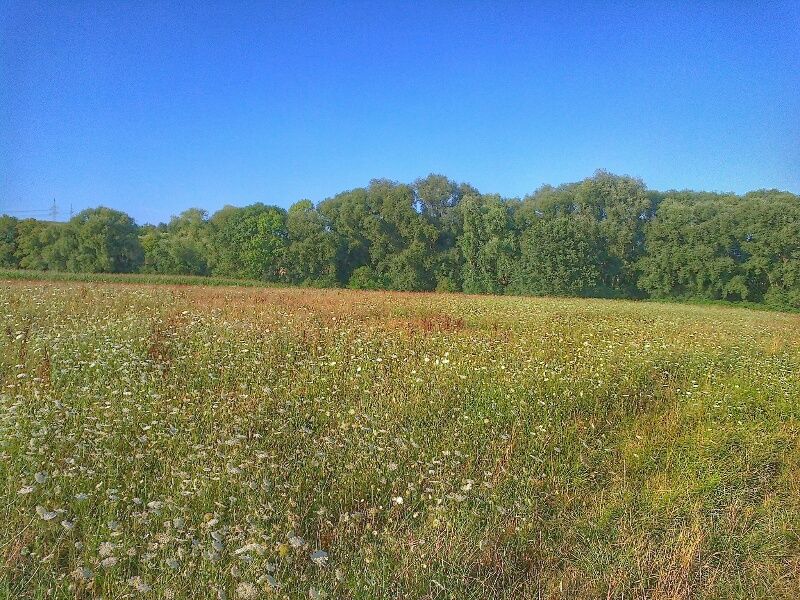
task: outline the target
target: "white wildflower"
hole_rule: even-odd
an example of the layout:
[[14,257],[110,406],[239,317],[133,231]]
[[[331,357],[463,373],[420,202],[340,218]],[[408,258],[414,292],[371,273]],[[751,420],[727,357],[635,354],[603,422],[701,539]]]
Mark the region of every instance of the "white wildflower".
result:
[[288,541],[290,545],[294,548],[299,548],[305,545],[305,541],[301,537],[297,536],[290,532],[287,536]]
[[236,593],[238,597],[246,600],[251,600],[257,598],[258,594],[258,588],[251,583],[247,582],[242,582],[237,585],[236,589]]
[[58,516],[58,513],[55,511],[49,511],[45,508],[41,506],[37,506],[35,509],[40,518],[46,521],[50,521]]
[[250,553],[254,552],[260,555],[263,555],[266,549],[261,545],[257,543],[250,543],[235,550],[234,554],[239,555],[246,553]]

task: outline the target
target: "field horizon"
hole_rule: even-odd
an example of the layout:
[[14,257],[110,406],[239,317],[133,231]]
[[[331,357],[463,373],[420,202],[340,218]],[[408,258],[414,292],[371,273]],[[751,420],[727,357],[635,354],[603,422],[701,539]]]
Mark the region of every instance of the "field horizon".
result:
[[800,309],[774,306],[758,302],[737,301],[697,298],[612,298],[571,295],[511,294],[475,293],[436,290],[426,291],[404,290],[360,289],[276,283],[259,280],[240,279],[202,275],[179,275],[135,273],[105,273],[42,271],[22,269],[0,269],[0,284],[45,283],[119,285],[172,287],[176,288],[193,287],[307,291],[311,293],[319,291],[395,295],[407,295],[411,297],[428,296],[450,296],[470,298],[505,298],[602,301],[642,304],[713,307],[759,311],[771,313],[800,314]]
[[0,595],[24,598],[563,598],[796,598],[800,586],[800,315],[728,306],[621,300],[318,289],[60,281],[3,281],[0,288],[2,390],[0,394],[0,500],[6,525],[0,534]]

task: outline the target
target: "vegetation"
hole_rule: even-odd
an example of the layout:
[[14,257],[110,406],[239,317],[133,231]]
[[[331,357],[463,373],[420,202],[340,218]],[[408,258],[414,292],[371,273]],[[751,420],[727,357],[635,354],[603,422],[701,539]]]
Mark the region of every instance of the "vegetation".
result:
[[66,224],[0,217],[0,268],[103,273],[135,272],[147,274],[212,276],[321,287],[481,293],[708,300],[759,303],[786,310],[800,308],[800,196],[765,189],[743,195],[648,190],[640,180],[600,172],[583,181],[558,187],[545,186],[521,200],[483,194],[467,184],[458,184],[440,175],[431,175],[410,185],[383,180],[372,181],[368,187],[344,192],[315,205],[304,199],[287,210],[258,203],[240,208],[227,206],[210,217],[201,209],[190,209],[165,224],[137,227],[127,215],[104,207],[84,211]]
[[[584,299],[579,300],[335,290],[120,286],[98,283],[8,282],[1,287],[0,396],[0,596],[15,598],[301,598],[796,598],[800,592],[800,316],[730,308]],[[505,269],[477,255],[475,274]],[[572,225],[558,220],[547,233],[559,238]],[[597,270],[578,270],[577,280],[597,283]],[[619,281],[625,280],[624,251],[616,251]],[[306,206],[300,219],[311,228],[317,217]]]

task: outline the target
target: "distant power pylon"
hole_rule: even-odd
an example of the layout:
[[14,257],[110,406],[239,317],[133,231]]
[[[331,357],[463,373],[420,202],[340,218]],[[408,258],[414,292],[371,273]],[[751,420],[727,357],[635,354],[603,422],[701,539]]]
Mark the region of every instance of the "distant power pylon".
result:
[[58,216],[58,209],[57,207],[55,198],[54,197],[52,206],[49,213],[50,216],[52,221],[56,221]]

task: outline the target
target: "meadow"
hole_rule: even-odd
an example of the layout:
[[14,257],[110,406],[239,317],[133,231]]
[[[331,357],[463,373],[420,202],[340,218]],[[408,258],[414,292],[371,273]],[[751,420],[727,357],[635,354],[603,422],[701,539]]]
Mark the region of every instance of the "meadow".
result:
[[655,598],[798,598],[800,584],[800,315],[735,308],[618,301],[296,289],[6,281],[0,285],[0,596],[12,598]]

